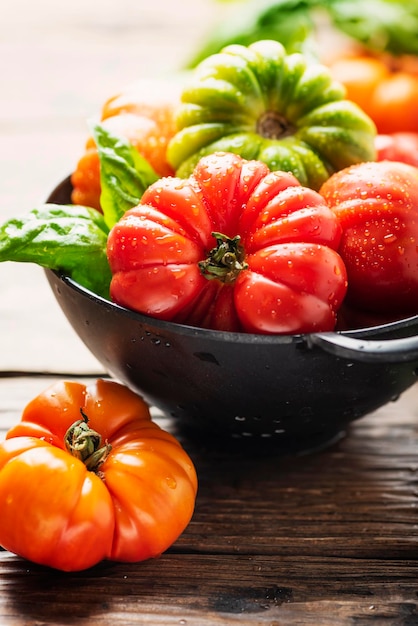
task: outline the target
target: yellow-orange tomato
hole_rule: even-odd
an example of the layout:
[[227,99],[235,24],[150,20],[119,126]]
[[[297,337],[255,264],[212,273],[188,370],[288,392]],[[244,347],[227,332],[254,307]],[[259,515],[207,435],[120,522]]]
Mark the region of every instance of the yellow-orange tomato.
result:
[[337,59],[331,66],[332,73],[335,78],[345,85],[347,92],[347,98],[357,103],[365,112],[369,107],[372,96],[378,84],[387,78],[388,74],[388,69],[383,63],[374,58],[358,57]]
[[[168,176],[174,173],[166,158],[167,144],[176,132],[175,114],[180,98],[180,84],[174,81],[143,81],[108,99],[104,104],[101,111],[101,122],[110,132],[124,137],[129,140],[160,176]],[[100,210],[100,170],[99,159],[93,138],[89,137],[84,150],[71,177],[73,187],[72,200],[74,204],[89,206]]]
[[380,133],[390,133],[402,131],[418,132],[418,77],[413,76],[403,72],[399,72],[389,76],[377,86],[374,92],[371,107],[371,116],[374,120]]
[[156,80],[151,82],[142,81],[106,101],[102,109],[102,120],[105,121],[115,117],[122,119],[119,124],[115,122],[114,132],[126,133],[127,138],[148,161],[157,173],[162,176],[173,175],[173,170],[166,160],[167,143],[176,132],[175,114],[180,98],[180,83]]
[[418,76],[403,69],[406,65],[393,68],[387,60],[373,57],[361,56],[341,58],[330,64],[333,77],[343,83],[347,91],[347,97],[357,103],[374,121],[379,133],[388,133],[412,131],[418,131]]
[[88,142],[84,153],[79,160],[76,168],[72,174],[71,181],[73,187],[71,197],[72,202],[77,205],[91,207],[101,211],[100,200],[101,189],[100,178],[100,165],[98,153],[96,147]]

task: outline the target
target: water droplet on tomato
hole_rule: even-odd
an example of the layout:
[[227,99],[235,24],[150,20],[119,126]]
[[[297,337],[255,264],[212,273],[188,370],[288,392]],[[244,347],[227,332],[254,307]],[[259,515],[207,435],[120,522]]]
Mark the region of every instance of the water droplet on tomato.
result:
[[170,489],[174,489],[177,487],[177,483],[175,479],[172,477],[166,477],[166,481],[167,485]]

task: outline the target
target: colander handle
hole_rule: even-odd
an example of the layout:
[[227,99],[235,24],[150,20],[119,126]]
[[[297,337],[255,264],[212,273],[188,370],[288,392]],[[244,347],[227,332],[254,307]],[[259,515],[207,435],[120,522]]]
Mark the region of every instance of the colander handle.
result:
[[352,337],[337,333],[332,332],[328,333],[316,333],[306,336],[307,345],[312,348],[316,346],[333,355],[347,359],[368,363],[379,362],[393,363],[418,361],[418,335],[401,338],[382,340],[371,340]]

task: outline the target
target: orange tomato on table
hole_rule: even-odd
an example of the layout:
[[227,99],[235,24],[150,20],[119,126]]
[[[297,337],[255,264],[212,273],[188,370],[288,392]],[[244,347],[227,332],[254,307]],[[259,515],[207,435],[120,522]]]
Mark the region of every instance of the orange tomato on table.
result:
[[141,397],[119,383],[101,379],[89,385],[68,381],[59,381],[41,393],[26,406],[21,421],[8,431],[5,441],[0,444],[0,546],[34,562],[65,571],[79,571],[94,565],[103,559],[132,562],[158,556],[176,540],[190,521],[194,508],[197,486],[196,472],[188,455],[175,438],[151,420],[149,409]]

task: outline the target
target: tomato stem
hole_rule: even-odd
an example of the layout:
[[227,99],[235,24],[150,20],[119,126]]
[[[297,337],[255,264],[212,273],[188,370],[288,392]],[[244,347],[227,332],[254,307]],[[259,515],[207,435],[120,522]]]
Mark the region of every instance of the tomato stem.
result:
[[286,118],[274,111],[267,111],[261,115],[257,122],[256,130],[258,134],[265,138],[275,140],[283,138],[294,134],[295,130]]
[[245,252],[243,247],[240,242],[241,240],[239,234],[232,238],[218,232],[213,232],[212,235],[216,240],[217,244],[209,253],[207,259],[199,263],[199,268],[203,276],[209,280],[217,279],[225,283],[231,283],[235,281],[238,275],[242,270],[247,269],[248,265],[245,261]]
[[80,410],[83,419],[78,420],[71,425],[67,431],[64,440],[67,451],[80,460],[85,464],[88,470],[96,472],[107,457],[111,449],[111,445],[106,442],[104,446],[101,446],[101,435],[88,426],[88,418],[81,408]]

